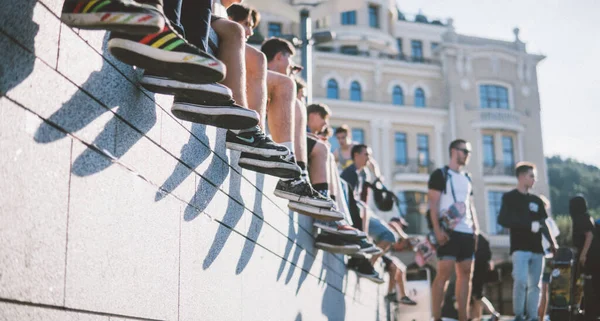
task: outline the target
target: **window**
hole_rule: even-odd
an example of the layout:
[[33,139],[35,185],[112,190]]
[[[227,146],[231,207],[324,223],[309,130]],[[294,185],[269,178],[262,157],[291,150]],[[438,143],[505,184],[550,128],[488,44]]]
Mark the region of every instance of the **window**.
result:
[[425,107],[426,103],[425,96],[424,92],[422,88],[417,88],[415,91],[415,95],[414,99],[415,99],[414,105],[417,107]]
[[405,215],[405,219],[409,224],[405,231],[409,234],[425,234],[428,232],[427,223],[425,215],[428,207],[428,200],[427,193],[412,191],[405,191],[397,194],[399,201],[400,212]]
[[342,46],[340,47],[340,51],[342,54],[353,55],[357,55],[359,54],[358,47],[353,45],[345,45],[347,46]]
[[505,87],[493,85],[479,85],[480,97],[480,104],[481,108],[490,108],[509,109],[508,93],[508,89]]
[[327,83],[327,92],[326,97],[329,99],[339,99],[339,89],[337,81],[334,79],[329,79]]
[[439,45],[439,43],[435,42],[431,42],[431,51],[433,52]]
[[418,157],[418,165],[421,166],[429,166],[430,159],[429,156],[429,146],[428,135],[424,134],[419,134],[417,135]]
[[396,164],[405,165],[407,164],[407,146],[406,135],[407,134],[398,132],[396,133],[395,134],[395,156]]
[[360,128],[352,128],[351,131],[352,137],[352,141],[355,142],[362,144],[364,144],[365,140],[364,134],[364,130]]
[[401,87],[399,86],[395,86],[393,90],[392,97],[392,104],[397,105],[404,105],[404,95]]
[[403,40],[402,38],[398,38],[396,39],[397,45],[397,47],[399,54],[400,57],[403,57],[403,43],[402,45]]
[[504,136],[502,137],[503,159],[503,163],[506,169],[510,167],[511,171],[515,164],[514,159],[514,153],[513,140],[511,136]]
[[354,81],[351,83],[350,92],[350,100],[355,101],[362,101],[362,95],[361,88],[360,84],[356,81]]
[[282,26],[280,23],[276,23],[270,22],[268,25],[268,38],[275,37],[279,37],[282,33]]
[[347,11],[341,13],[341,24],[344,25],[356,25],[356,11]]
[[497,224],[497,218],[501,208],[503,192],[493,191],[488,191],[488,212],[490,216],[490,230],[491,234],[508,234],[508,231],[501,226],[502,225]]
[[494,167],[495,165],[494,141],[494,137],[491,135],[484,135],[483,138],[484,163],[485,168],[486,167]]
[[423,54],[422,41],[416,40],[412,40],[411,43],[411,48],[412,60],[416,62],[422,62],[423,60]]
[[369,26],[373,28],[379,28],[379,7],[374,5],[370,5],[368,9],[369,17]]

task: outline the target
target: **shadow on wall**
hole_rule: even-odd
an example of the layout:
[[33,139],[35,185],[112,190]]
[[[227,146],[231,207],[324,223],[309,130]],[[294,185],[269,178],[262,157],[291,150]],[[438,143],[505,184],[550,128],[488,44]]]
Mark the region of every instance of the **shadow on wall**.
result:
[[251,221],[248,230],[246,239],[236,267],[236,274],[239,274],[243,272],[250,260],[252,256],[261,231],[264,224],[264,217],[262,207],[262,202],[263,196],[262,192],[264,185],[264,175],[258,174],[256,177],[256,184],[257,189],[255,192],[255,198],[254,202],[253,213],[251,216]]
[[[20,0],[18,1],[0,1],[0,48],[2,48],[2,53],[0,56],[0,92],[1,96],[5,96],[11,89],[18,85],[30,75],[34,69],[35,57],[35,38],[39,31],[40,26],[32,20],[34,8],[38,2],[34,0]],[[22,47],[31,52],[31,54],[23,54],[22,49],[15,45],[15,41]]]
[[344,277],[343,275],[337,275],[333,270],[329,269],[325,266],[323,266],[321,271],[325,270],[325,292],[324,290],[321,309],[322,313],[326,316],[328,321],[345,320],[346,306],[344,293],[342,293]]

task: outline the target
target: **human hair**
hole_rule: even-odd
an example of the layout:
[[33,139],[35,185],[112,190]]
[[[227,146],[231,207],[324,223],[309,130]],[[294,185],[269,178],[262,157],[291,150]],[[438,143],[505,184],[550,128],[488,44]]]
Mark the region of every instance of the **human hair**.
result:
[[457,139],[453,141],[452,141],[449,146],[449,154],[451,157],[452,153],[452,149],[458,148],[458,146],[462,144],[466,144],[467,143],[466,140],[462,139]]
[[227,10],[227,14],[230,19],[236,22],[242,22],[248,19],[251,15],[253,23],[253,27],[256,28],[260,21],[260,13],[255,9],[244,4],[232,4]]
[[346,133],[346,134],[350,133],[350,129],[348,125],[344,124],[337,128],[336,129],[334,135],[336,135],[340,133]]
[[357,154],[361,153],[364,149],[368,148],[368,146],[364,144],[357,144],[352,147],[351,152],[352,159],[354,159],[356,154]]
[[327,119],[331,114],[331,110],[330,109],[327,105],[319,103],[314,103],[316,104],[312,104],[307,107],[307,115],[309,115],[312,113],[318,113],[323,119]]
[[297,77],[293,78],[295,79],[297,92],[298,93],[303,89],[307,87],[307,85],[303,78]]
[[331,127],[330,126],[326,126],[318,135],[328,139],[333,135],[333,131]]
[[517,178],[521,175],[528,172],[528,171],[536,169],[536,165],[532,163],[528,162],[518,162],[515,169],[515,175]]
[[254,24],[255,29],[258,25],[259,25],[261,17],[260,13],[255,9],[252,9],[250,14],[251,14]]
[[284,39],[276,37],[272,37],[264,42],[261,47],[261,51],[265,54],[266,57],[269,62],[274,59],[275,56],[279,53],[288,53],[293,56],[295,53],[295,49],[293,45],[288,41]]

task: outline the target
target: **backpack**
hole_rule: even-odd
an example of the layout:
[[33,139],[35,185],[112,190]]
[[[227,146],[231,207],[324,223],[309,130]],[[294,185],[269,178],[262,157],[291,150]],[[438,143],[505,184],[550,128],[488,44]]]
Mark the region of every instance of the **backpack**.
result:
[[391,210],[394,206],[394,202],[396,201],[396,197],[394,193],[388,190],[382,183],[378,177],[373,183],[369,183],[366,185],[373,190],[373,194],[376,206],[380,210],[386,212]]
[[[441,168],[445,183],[442,192],[444,194],[446,194],[446,189],[447,183],[449,176],[448,172],[449,170],[449,166],[443,166],[445,167]],[[426,213],[426,217],[428,228],[433,231],[433,225],[431,219],[430,210],[428,209]],[[470,174],[467,172],[465,172],[465,175],[471,184],[472,184],[472,180]]]

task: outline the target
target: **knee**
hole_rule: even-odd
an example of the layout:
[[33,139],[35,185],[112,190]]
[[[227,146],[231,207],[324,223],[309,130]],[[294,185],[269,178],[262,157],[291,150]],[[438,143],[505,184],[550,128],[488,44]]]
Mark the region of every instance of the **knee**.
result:
[[258,69],[262,69],[266,70],[267,62],[265,54],[253,47],[248,45],[246,45],[246,52],[247,64],[248,68],[252,67]]
[[245,33],[244,29],[240,24],[224,19],[219,19],[211,24],[211,26],[222,40],[223,41],[227,41],[244,42],[245,37]]

